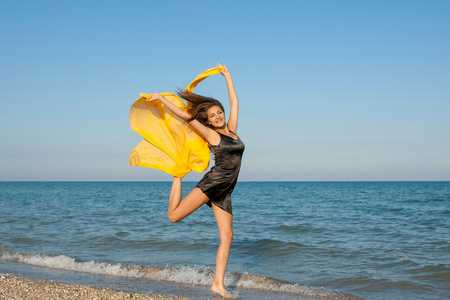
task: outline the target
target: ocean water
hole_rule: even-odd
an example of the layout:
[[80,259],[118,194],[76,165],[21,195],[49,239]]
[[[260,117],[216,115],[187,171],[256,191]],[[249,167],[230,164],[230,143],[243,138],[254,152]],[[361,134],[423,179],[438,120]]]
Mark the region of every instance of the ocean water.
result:
[[[416,299],[450,299],[450,182],[238,182],[233,194],[234,236],[226,277],[229,291],[243,299]],[[174,224],[169,222],[166,215],[171,182],[0,182],[0,272],[19,273],[27,277],[93,285],[139,292],[153,292],[196,299],[211,299],[215,295],[208,290],[212,282],[219,236],[212,210],[205,205],[181,222]],[[185,195],[195,186],[195,182],[184,182],[183,189]]]

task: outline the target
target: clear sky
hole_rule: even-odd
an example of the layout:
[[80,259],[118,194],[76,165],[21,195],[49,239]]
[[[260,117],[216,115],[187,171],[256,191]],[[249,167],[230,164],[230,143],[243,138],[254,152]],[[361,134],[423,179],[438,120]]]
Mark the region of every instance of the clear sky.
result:
[[[171,176],[157,170],[129,166],[129,153],[143,139],[129,127],[128,110],[140,93],[173,92],[179,87],[184,87],[199,73],[219,62],[225,64],[232,74],[240,101],[239,135],[246,145],[240,181],[276,180],[450,180],[450,1],[320,1],[212,1],[0,1],[0,181],[39,180],[115,180],[136,181],[171,180]],[[223,76],[215,75],[202,82],[195,91],[216,98],[227,104],[227,91]],[[202,176],[192,171],[185,180],[197,180]]]

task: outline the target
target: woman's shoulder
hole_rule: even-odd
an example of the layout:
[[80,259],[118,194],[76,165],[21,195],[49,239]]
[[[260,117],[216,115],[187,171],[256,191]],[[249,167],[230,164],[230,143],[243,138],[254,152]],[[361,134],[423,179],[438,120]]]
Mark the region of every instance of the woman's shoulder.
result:
[[210,146],[216,146],[220,143],[221,139],[221,134],[215,130],[211,129],[211,130],[207,139],[208,142]]

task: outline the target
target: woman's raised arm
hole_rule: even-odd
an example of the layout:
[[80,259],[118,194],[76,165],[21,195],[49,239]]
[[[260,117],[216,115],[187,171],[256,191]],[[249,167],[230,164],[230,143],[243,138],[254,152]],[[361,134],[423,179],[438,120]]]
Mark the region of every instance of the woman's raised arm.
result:
[[237,134],[238,118],[239,102],[230,73],[226,67],[227,66],[223,66],[219,63],[218,62],[217,67],[222,67],[226,69],[222,70],[218,70],[225,78],[227,84],[230,106],[230,111],[229,118],[227,123],[228,129],[236,134]]
[[192,120],[192,116],[175,105],[170,102],[159,93],[152,93],[151,98],[146,100],[150,102],[159,100],[165,107],[171,111],[180,118],[182,119],[195,129],[198,133],[201,136],[210,144],[217,144],[217,138],[219,135],[213,130],[205,126],[195,119]]

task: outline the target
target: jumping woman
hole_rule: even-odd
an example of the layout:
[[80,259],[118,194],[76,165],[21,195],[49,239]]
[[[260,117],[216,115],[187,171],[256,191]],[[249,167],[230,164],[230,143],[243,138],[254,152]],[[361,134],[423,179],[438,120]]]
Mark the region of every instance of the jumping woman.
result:
[[233,236],[232,219],[231,194],[235,186],[239,174],[244,145],[237,135],[238,115],[238,100],[230,73],[225,67],[218,63],[219,71],[225,78],[227,84],[230,106],[230,114],[227,123],[225,119],[225,113],[222,104],[213,98],[206,97],[184,90],[178,92],[179,96],[188,102],[190,109],[186,112],[171,103],[158,93],[153,93],[148,101],[160,101],[164,106],[186,122],[201,136],[207,141],[215,158],[215,164],[190,193],[182,201],[182,178],[174,177],[169,200],[168,217],[171,222],[176,222],[180,221],[204,204],[212,207],[220,234],[220,242],[216,257],[216,267],[214,280],[211,290],[223,297],[231,297],[224,287],[224,277]]

